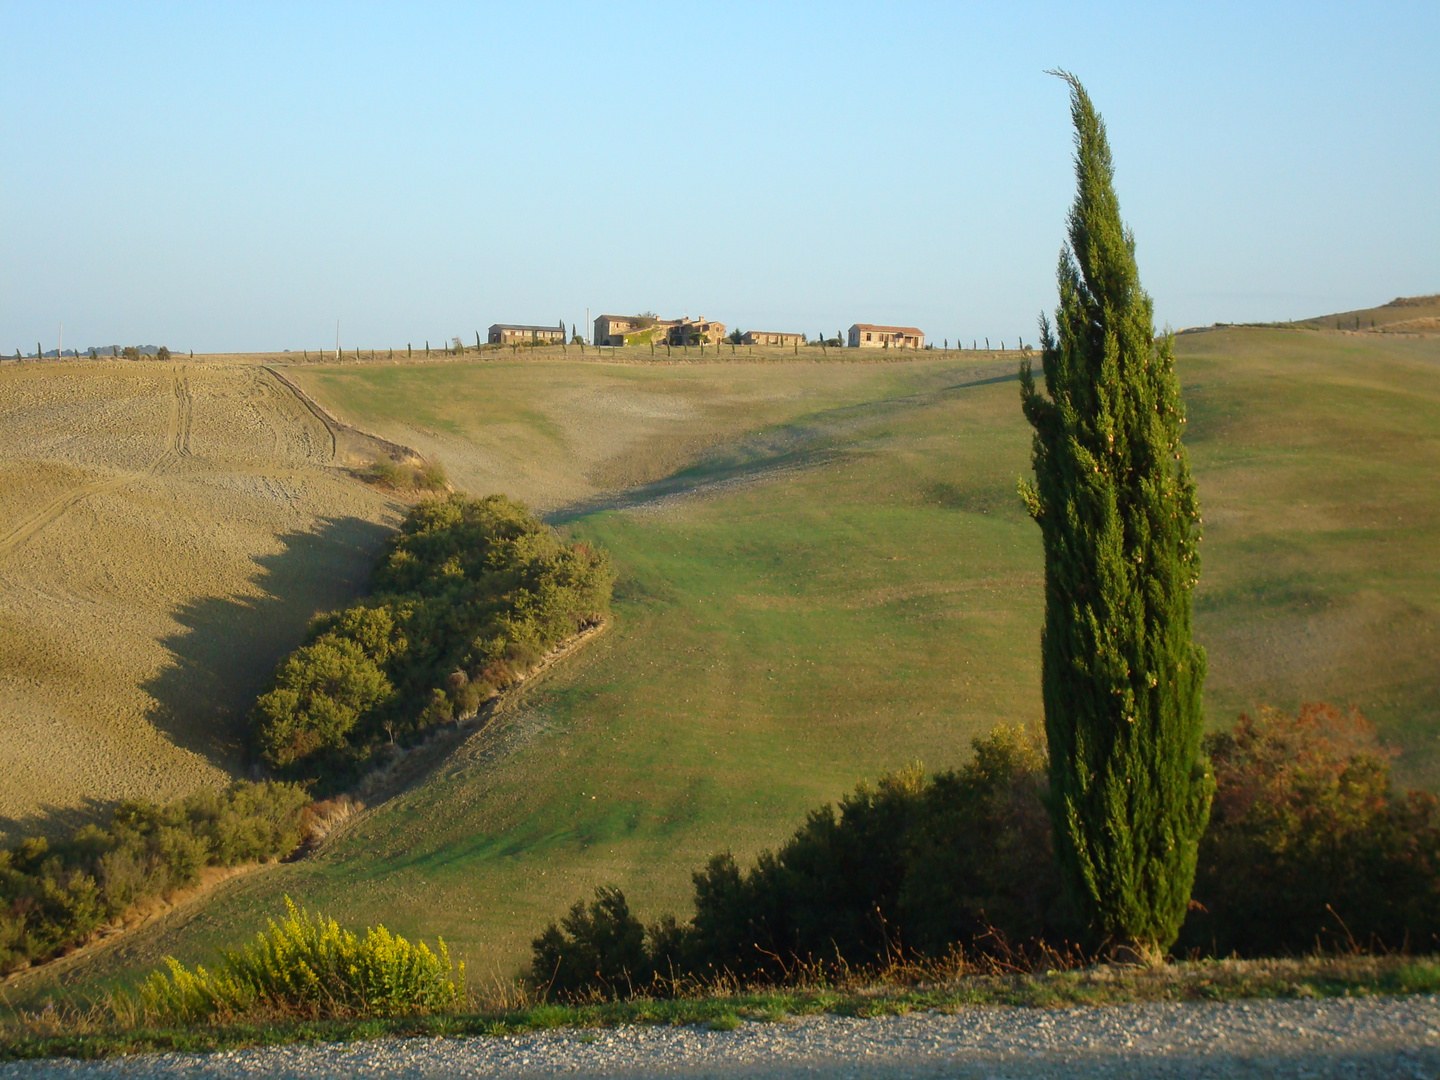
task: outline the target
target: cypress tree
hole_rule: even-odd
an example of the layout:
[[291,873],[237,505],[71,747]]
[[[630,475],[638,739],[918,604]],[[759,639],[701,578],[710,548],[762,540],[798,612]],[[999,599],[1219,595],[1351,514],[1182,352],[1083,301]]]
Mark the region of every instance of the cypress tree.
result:
[[1139,284],[1133,237],[1120,220],[1106,130],[1082,85],[1068,73],[1054,72],[1070,84],[1078,193],[1068,218],[1069,245],[1061,253],[1055,326],[1041,316],[1045,395],[1037,391],[1027,359],[1020,368],[1023,409],[1033,428],[1034,482],[1021,482],[1021,495],[1041,529],[1045,559],[1045,618],[1041,641],[1044,714],[1050,760],[1050,809],[1057,853],[1073,899],[1096,941],[1115,955],[1154,959],[1174,942],[1188,907],[1200,837],[1207,823],[1213,781],[1202,751],[1204,653],[1191,638],[1191,592],[1198,579],[1199,511],[1181,436],[1184,420],[1170,334],[1155,342],[1152,301]]

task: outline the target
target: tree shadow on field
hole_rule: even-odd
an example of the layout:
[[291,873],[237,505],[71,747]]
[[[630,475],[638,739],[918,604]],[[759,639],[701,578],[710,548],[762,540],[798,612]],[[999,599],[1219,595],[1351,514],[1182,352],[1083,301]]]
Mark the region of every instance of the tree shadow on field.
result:
[[84,825],[108,819],[119,804],[119,800],[86,798],[75,805],[66,806],[44,802],[27,813],[14,817],[0,815],[0,845],[11,845],[30,837],[43,837],[51,841],[71,834]]
[[246,714],[281,658],[301,643],[314,616],[344,605],[363,593],[381,546],[392,530],[381,524],[354,517],[324,518],[315,529],[282,534],[280,552],[254,557],[260,571],[250,579],[260,591],[254,595],[199,598],[181,605],[172,615],[186,630],[162,640],[173,660],[143,687],[156,701],[147,719],[179,746],[234,774],[242,767]]

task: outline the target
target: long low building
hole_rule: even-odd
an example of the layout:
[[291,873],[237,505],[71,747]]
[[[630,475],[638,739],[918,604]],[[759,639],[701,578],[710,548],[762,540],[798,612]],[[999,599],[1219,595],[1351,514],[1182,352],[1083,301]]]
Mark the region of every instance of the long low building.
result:
[[543,326],[512,324],[494,324],[489,327],[488,340],[491,344],[540,343],[564,343],[566,339],[566,331],[563,322],[557,325]]
[[855,324],[848,330],[848,346],[854,348],[906,348],[923,349],[925,344],[925,334],[916,327],[889,326],[870,324]]
[[741,338],[741,343],[748,345],[769,345],[792,346],[806,343],[806,336],[802,333],[773,332],[759,331],[746,331]]

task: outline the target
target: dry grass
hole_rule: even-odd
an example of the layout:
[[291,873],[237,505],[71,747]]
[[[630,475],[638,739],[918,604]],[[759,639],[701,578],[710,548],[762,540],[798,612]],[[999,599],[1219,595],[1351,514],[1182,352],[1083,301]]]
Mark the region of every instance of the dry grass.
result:
[[135,797],[167,799],[225,780],[237,764],[239,722],[277,657],[297,642],[311,616],[355,596],[394,512],[387,500],[337,472],[332,434],[282,385],[258,367],[142,363],[12,364],[0,370],[0,709],[6,721],[0,729],[0,835],[60,828],[113,800]]
[[1385,333],[1432,334],[1440,330],[1440,294],[1414,297],[1398,297],[1388,303],[1365,309],[1358,309],[1281,324],[1292,328],[1359,333]]

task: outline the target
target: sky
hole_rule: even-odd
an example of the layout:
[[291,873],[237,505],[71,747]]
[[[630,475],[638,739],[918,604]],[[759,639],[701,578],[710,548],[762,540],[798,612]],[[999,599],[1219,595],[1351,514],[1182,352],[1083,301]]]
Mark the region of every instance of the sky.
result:
[[0,3],[0,148],[0,351],[68,346],[152,344],[199,352],[334,348],[381,348],[473,337],[494,322],[577,323],[602,313],[708,316],[736,328],[833,334],[855,322],[915,324],[936,341],[1035,341],[1038,315],[1056,303],[1055,270],[1073,186],[1067,88],[1044,71],[1062,66],[1081,78],[1108,124],[1122,213],[1135,234],[1140,272],[1162,325],[1301,318],[1440,289],[1440,3],[950,4],[895,3],[129,4]]

